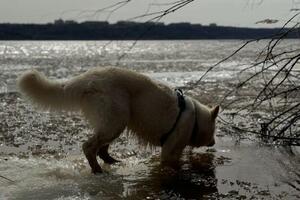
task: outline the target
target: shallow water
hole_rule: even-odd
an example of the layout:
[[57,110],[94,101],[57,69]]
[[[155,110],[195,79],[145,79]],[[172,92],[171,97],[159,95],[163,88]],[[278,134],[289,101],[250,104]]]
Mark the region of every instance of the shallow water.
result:
[[[0,167],[0,175],[13,181],[0,178],[0,199],[236,199],[300,199],[300,149],[295,147],[291,148],[264,145],[254,135],[228,134],[220,123],[216,135],[216,145],[212,148],[186,149],[181,161],[181,167],[177,171],[160,166],[159,161],[160,148],[152,148],[139,145],[133,136],[125,134],[115,141],[110,150],[111,154],[123,162],[110,166],[102,163],[105,173],[93,176],[81,151],[81,145],[91,133],[86,122],[81,119],[79,114],[69,113],[58,115],[46,112],[37,111],[21,98],[15,88],[15,78],[27,69],[36,68],[53,78],[66,79],[95,66],[117,65],[121,67],[133,69],[175,87],[184,85],[192,80],[197,80],[210,66],[230,53],[242,43],[239,41],[142,41],[129,51],[133,42],[63,42],[59,41],[43,42],[15,42],[0,42]],[[202,102],[215,102],[210,93],[227,89],[229,83],[235,79],[236,73],[255,57],[256,50],[263,47],[263,44],[255,44],[223,64],[204,79],[205,91],[193,91],[195,96],[201,96]],[[298,45],[298,41],[288,41],[282,45],[287,49]]]
[[91,174],[87,163],[82,154],[59,156],[32,156],[19,158],[19,156],[1,156],[1,174],[13,180],[13,183],[2,179],[1,188],[1,198],[18,199],[121,199],[170,199],[174,198],[187,199],[199,199],[203,198],[210,199],[235,198],[242,199],[246,198],[259,199],[294,199],[299,198],[299,178],[297,174],[299,158],[290,154],[283,149],[246,144],[234,145],[230,139],[217,139],[217,146],[212,149],[198,149],[191,152],[186,151],[181,162],[181,169],[177,171],[160,167],[158,152],[147,151],[138,146],[131,152],[125,152],[114,146],[112,150],[117,152],[114,157],[122,156],[122,162],[112,166],[102,164],[105,172],[99,176]]

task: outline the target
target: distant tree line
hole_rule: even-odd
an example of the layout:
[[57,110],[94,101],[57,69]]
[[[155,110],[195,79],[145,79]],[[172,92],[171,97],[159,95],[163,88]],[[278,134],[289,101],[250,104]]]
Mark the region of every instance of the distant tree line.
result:
[[[133,40],[142,39],[146,40],[195,39],[247,39],[270,38],[284,30],[277,28],[249,28],[231,27],[219,26],[214,23],[205,26],[200,24],[180,23],[175,23],[169,24],[148,22],[146,23],[141,23],[126,21],[120,21],[113,24],[103,21],[88,21],[80,23],[70,20],[64,21],[60,19],[53,23],[43,24],[0,24],[0,40]],[[288,34],[287,38],[299,38],[298,33],[294,31]]]

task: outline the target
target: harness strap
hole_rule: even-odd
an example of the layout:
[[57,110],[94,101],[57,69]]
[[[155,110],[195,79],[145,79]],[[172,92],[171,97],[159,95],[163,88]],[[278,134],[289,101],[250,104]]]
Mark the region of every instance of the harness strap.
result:
[[185,100],[184,95],[181,89],[175,89],[176,94],[177,92],[178,105],[179,109],[180,109],[176,119],[175,122],[172,127],[168,132],[163,135],[162,136],[160,140],[161,146],[163,146],[163,145],[171,134],[175,129],[180,118],[182,114],[186,107],[186,103]]
[[195,120],[192,133],[191,138],[191,140],[192,142],[196,140],[196,138],[198,131],[197,115],[197,113],[196,108],[195,110],[195,116],[194,120]]

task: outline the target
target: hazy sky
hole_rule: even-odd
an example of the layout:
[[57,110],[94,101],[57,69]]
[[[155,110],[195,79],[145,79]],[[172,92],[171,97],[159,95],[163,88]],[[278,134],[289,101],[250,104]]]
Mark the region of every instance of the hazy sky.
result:
[[[294,13],[289,10],[292,8],[300,8],[300,0],[193,0],[195,1],[160,20],[167,23],[176,22],[186,22],[206,24],[212,23],[216,23],[220,25],[224,25],[250,27],[266,27],[279,26]],[[40,23],[51,22],[55,19],[60,18],[67,19],[71,19],[79,21],[88,20],[106,20],[108,16],[108,12],[103,12],[95,13],[94,10],[106,7],[122,0],[0,0],[0,23],[7,22],[34,23]],[[130,2],[112,14],[108,19],[111,23],[120,20],[125,20],[149,12],[158,11],[171,6],[169,5],[156,5],[162,3],[173,2],[176,0],[131,0]],[[276,24],[271,25],[265,24],[256,26],[255,22],[268,18],[281,20]],[[146,21],[146,19],[139,19],[139,21]]]

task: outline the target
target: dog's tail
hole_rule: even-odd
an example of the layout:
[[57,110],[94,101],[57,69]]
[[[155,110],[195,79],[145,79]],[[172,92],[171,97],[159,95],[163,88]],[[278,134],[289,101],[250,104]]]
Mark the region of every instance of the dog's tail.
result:
[[21,93],[27,97],[32,103],[36,105],[40,108],[47,110],[53,110],[57,111],[66,110],[77,110],[78,104],[78,99],[72,95],[72,93],[66,89],[65,84],[47,79],[44,75],[35,70],[31,70],[26,72],[17,79],[17,85]]

